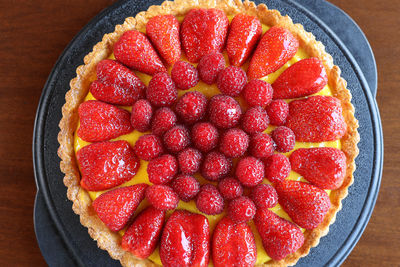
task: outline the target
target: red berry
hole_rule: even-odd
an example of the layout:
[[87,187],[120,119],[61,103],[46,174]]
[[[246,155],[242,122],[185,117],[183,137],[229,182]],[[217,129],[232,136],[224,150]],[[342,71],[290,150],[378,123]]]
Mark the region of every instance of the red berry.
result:
[[145,194],[147,199],[151,205],[160,210],[167,210],[174,209],[178,206],[179,199],[178,195],[173,191],[171,187],[164,185],[153,185],[149,187],[148,187]]
[[197,85],[198,81],[199,81],[199,77],[197,69],[192,65],[190,63],[183,61],[179,61],[174,64],[174,65],[171,71],[171,77],[178,89],[185,90],[189,89]]
[[228,215],[232,220],[233,222],[237,223],[241,223],[246,222],[252,219],[256,213],[256,207],[252,200],[249,198],[245,196],[241,196],[231,201],[230,202],[228,206]]
[[245,87],[243,91],[243,96],[250,107],[251,106],[259,106],[264,107],[268,105],[271,101],[272,100],[273,90],[271,85],[265,81],[261,80],[251,80]]
[[229,66],[220,72],[217,79],[217,86],[218,88],[223,94],[231,96],[238,96],[241,92],[246,84],[247,80],[246,74],[243,69],[233,66]]
[[150,182],[156,184],[165,184],[171,181],[177,173],[178,169],[178,164],[176,160],[172,155],[166,154],[156,158],[152,159],[149,163],[147,167],[147,171],[149,179]]
[[250,152],[254,157],[259,158],[266,158],[272,155],[275,150],[275,144],[273,140],[268,134],[264,133],[257,133],[251,137],[250,146]]
[[268,128],[269,120],[267,113],[263,108],[259,107],[253,107],[249,109],[248,109],[244,115],[242,119],[242,121],[241,125],[244,131],[245,131],[249,134],[253,134],[264,131]]
[[152,117],[153,110],[150,103],[146,100],[142,99],[136,102],[132,107],[131,118],[131,123],[134,128],[139,131],[142,132],[148,131],[150,126],[150,122]]
[[163,149],[161,139],[155,135],[151,134],[147,134],[140,137],[136,142],[134,148],[136,154],[140,159],[148,161],[159,156],[163,153]]
[[249,145],[249,136],[242,130],[237,128],[233,128],[228,130],[223,134],[221,138],[219,150],[228,157],[232,157],[230,158],[242,156],[246,151]]
[[291,169],[290,163],[288,158],[282,154],[274,154],[264,160],[265,168],[265,176],[269,181],[273,183],[277,183],[281,182],[288,177]]
[[179,153],[177,157],[180,171],[184,174],[189,174],[191,175],[199,171],[200,166],[202,158],[202,156],[201,152],[196,149],[192,148],[187,148],[179,152]]
[[205,122],[201,122],[196,124],[192,127],[191,135],[194,146],[203,152],[207,152],[215,148],[217,144],[219,135],[218,131],[211,123]]
[[238,197],[242,195],[243,193],[243,188],[239,181],[236,179],[232,177],[228,177],[223,179],[218,183],[218,188],[221,194],[224,198],[225,199],[230,200]]
[[197,69],[199,73],[199,75],[202,81],[210,85],[214,83],[215,82],[217,78],[219,73],[225,68],[225,60],[223,55],[219,52],[214,52],[212,53],[202,57],[200,60],[198,66],[197,64]]
[[213,181],[215,181],[227,175],[229,172],[231,168],[232,164],[231,160],[227,158],[222,154],[218,152],[211,152],[206,155],[206,156],[204,160],[201,172],[202,176],[207,179]]
[[190,139],[189,132],[184,126],[180,125],[177,125],[171,128],[164,134],[163,139],[165,147],[170,151],[175,153],[180,151],[187,147],[190,143]]
[[276,150],[279,152],[285,153],[290,151],[294,148],[295,144],[295,136],[293,132],[290,128],[283,126],[278,126],[272,133],[272,137],[276,145]]
[[265,184],[259,184],[253,188],[250,195],[257,208],[262,209],[272,208],[276,206],[278,202],[278,196],[276,190],[271,185]]
[[162,107],[164,108],[160,108],[154,113],[151,127],[152,131],[152,133],[156,135],[161,136],[168,130],[174,126],[176,125],[177,119],[177,118],[175,114],[171,109],[167,107]]
[[242,114],[241,108],[238,102],[233,98],[229,96],[221,95],[217,95],[212,97],[209,103],[209,109],[210,122],[217,126],[217,127],[225,129],[233,127],[237,125],[239,121]]
[[201,93],[196,91],[194,92],[188,92],[183,95],[177,102],[175,110],[177,114],[182,120],[185,124],[192,124],[202,119],[206,113],[207,105],[207,98]]
[[179,175],[172,181],[171,186],[173,189],[178,195],[180,199],[186,202],[190,201],[192,199],[197,195],[200,190],[200,183],[193,176],[189,175]]
[[150,81],[146,91],[146,96],[150,103],[158,107],[169,106],[176,102],[178,94],[175,84],[166,72],[161,72],[154,75]]
[[276,100],[273,100],[266,108],[270,121],[271,125],[278,125],[276,126],[284,125],[286,121],[286,119],[289,113],[289,106],[284,100],[280,99]]
[[196,205],[199,211],[204,213],[208,215],[214,215],[222,213],[222,212],[224,208],[224,202],[223,198],[215,186],[210,184],[206,184],[201,187],[200,191],[197,196],[196,203]]
[[264,177],[264,165],[261,160],[257,159],[253,157],[247,157],[240,159],[240,160],[237,165],[235,174],[238,179],[244,186],[251,187],[255,186],[260,183],[261,183]]

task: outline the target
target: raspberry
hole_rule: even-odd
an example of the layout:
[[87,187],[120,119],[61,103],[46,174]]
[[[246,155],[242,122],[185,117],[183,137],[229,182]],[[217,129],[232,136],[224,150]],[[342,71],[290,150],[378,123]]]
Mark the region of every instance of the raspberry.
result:
[[201,122],[196,124],[192,127],[191,136],[194,146],[203,152],[207,152],[215,148],[217,144],[219,136],[218,130],[210,123],[205,122]]
[[224,208],[224,202],[223,198],[215,186],[210,184],[206,184],[201,187],[200,191],[197,196],[196,203],[198,210],[206,214],[211,215],[221,214]]
[[241,196],[231,201],[228,206],[228,216],[236,223],[243,223],[248,221],[252,219],[254,216],[256,212],[256,207],[253,201],[249,198],[245,196]]
[[210,85],[214,83],[216,80],[218,75],[225,67],[225,60],[223,55],[219,52],[213,52],[201,58],[198,65],[197,64],[197,69],[199,73],[199,75],[202,81]]
[[134,148],[134,150],[136,154],[140,159],[148,161],[159,156],[163,153],[163,149],[161,139],[155,135],[151,134],[147,134],[140,137],[136,142]]
[[202,176],[207,179],[213,181],[215,181],[227,175],[231,168],[232,164],[231,160],[227,158],[222,154],[218,152],[209,152],[211,153],[207,154],[204,160],[201,172]]
[[212,97],[209,103],[209,109],[210,122],[217,126],[217,127],[225,129],[233,127],[238,124],[239,121],[242,114],[241,108],[238,102],[233,98],[229,96],[221,95],[217,95]]
[[260,183],[261,183],[264,177],[264,164],[259,159],[252,157],[247,157],[240,159],[240,160],[237,165],[235,174],[239,181],[245,186],[251,187],[255,186]]
[[276,190],[271,185],[265,184],[260,184],[255,187],[252,190],[250,195],[257,208],[262,209],[272,208],[276,206],[278,202],[278,196]]
[[178,195],[180,199],[186,202],[190,201],[192,199],[197,195],[200,190],[200,185],[199,183],[193,176],[189,175],[179,175],[172,181],[171,186],[173,189]]
[[249,134],[253,134],[264,131],[268,128],[269,120],[267,113],[263,108],[259,107],[253,107],[249,109],[248,109],[244,115],[242,119],[242,123],[241,125],[244,131],[245,131]]
[[165,147],[170,151],[175,153],[180,151],[187,147],[190,143],[190,139],[189,132],[186,127],[185,127],[181,125],[177,125],[171,128],[164,134],[163,139]]
[[225,199],[230,200],[238,197],[242,195],[243,193],[243,188],[239,181],[236,179],[232,177],[228,177],[223,179],[218,183],[218,188],[221,194],[224,198]]
[[139,100],[133,104],[131,114],[131,123],[134,128],[139,131],[142,132],[149,130],[150,123],[152,115],[153,112],[152,107],[148,101],[143,99],[142,99],[140,100]]
[[150,204],[156,208],[160,210],[167,210],[174,209],[178,206],[179,199],[178,195],[173,191],[171,187],[164,185],[152,185],[146,189],[145,195]]
[[174,65],[171,71],[171,77],[174,82],[178,88],[182,90],[186,90],[196,86],[199,80],[199,77],[197,69],[194,66],[187,62],[183,61],[179,61],[174,64]]
[[207,103],[207,98],[201,93],[196,91],[194,92],[188,92],[183,95],[178,101],[175,109],[178,116],[187,124],[192,124],[202,119],[206,113]]
[[278,126],[272,133],[272,137],[275,142],[276,146],[276,150],[283,153],[291,151],[294,148],[295,144],[295,135],[293,131],[289,128],[284,126]]
[[271,183],[281,182],[286,178],[288,177],[290,172],[291,168],[290,162],[288,158],[282,154],[274,154],[264,160],[265,168],[265,176]]
[[262,80],[251,80],[245,87],[243,91],[243,96],[247,102],[249,106],[259,106],[264,107],[268,105],[271,101],[272,99],[273,91],[272,86],[268,83]]
[[220,143],[219,150],[223,153],[228,157],[238,157],[243,155],[246,151],[249,145],[249,138],[247,134],[242,130],[237,128],[233,128],[228,130],[222,135]]
[[150,81],[146,91],[146,96],[150,103],[158,107],[169,106],[173,104],[177,99],[178,92],[174,83],[171,79],[166,72],[159,72],[154,75]]
[[192,148],[186,148],[179,153],[177,157],[179,165],[180,171],[184,174],[188,174],[190,175],[195,173],[199,170],[202,158],[202,156],[201,152],[196,149]]
[[240,68],[235,66],[229,66],[220,72],[217,79],[217,86],[218,88],[223,94],[231,96],[238,96],[241,92],[246,84],[247,80],[247,78],[246,74],[243,69]]
[[171,181],[176,174],[177,174],[178,168],[178,164],[176,160],[172,155],[166,154],[156,158],[152,159],[148,164],[147,169],[148,176],[151,183],[158,184],[165,184]]
[[286,121],[286,119],[289,113],[289,106],[284,100],[280,99],[276,100],[273,100],[266,108],[270,121],[271,125],[278,125],[276,126],[284,125]]
[[176,125],[177,119],[176,115],[175,114],[171,109],[167,107],[162,107],[164,108],[160,108],[154,113],[151,127],[152,129],[152,133],[159,136],[163,135],[165,132],[171,128]]
[[264,133],[260,133],[256,134],[251,137],[250,146],[250,152],[254,157],[259,158],[266,158],[273,154],[275,150],[275,144],[273,140],[268,134]]

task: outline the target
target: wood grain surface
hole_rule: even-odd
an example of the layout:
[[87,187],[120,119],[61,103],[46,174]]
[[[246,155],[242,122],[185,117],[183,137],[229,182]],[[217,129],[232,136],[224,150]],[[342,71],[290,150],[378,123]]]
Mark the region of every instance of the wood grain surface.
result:
[[[33,226],[33,207],[36,190],[32,164],[32,136],[35,113],[41,92],[47,78],[58,57],[69,42],[88,21],[102,10],[114,2],[110,0],[92,0],[88,1],[72,0],[40,0],[36,1],[14,0],[7,1],[3,0],[0,4],[0,177],[1,181],[0,192],[0,266],[46,266],[37,244]],[[355,20],[365,33],[374,51],[378,67],[379,82],[377,99],[381,114],[385,139],[385,158],[382,182],[378,201],[371,219],[361,239],[343,266],[400,266],[400,261],[400,187],[400,169],[399,159],[400,143],[400,114],[399,110],[400,94],[400,69],[399,65],[400,49],[400,2],[396,0],[362,0],[358,1],[338,0],[330,1],[344,10]]]

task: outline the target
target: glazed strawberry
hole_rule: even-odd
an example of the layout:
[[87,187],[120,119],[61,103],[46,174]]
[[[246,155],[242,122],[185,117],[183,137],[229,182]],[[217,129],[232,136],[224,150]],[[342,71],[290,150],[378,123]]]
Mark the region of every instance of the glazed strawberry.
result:
[[145,132],[149,130],[153,111],[151,104],[146,100],[145,99],[141,99],[136,102],[132,107],[131,116],[131,123],[134,128],[135,129],[141,132]]
[[181,118],[184,123],[188,124],[192,124],[202,119],[206,113],[207,107],[207,98],[200,92],[195,91],[193,92],[188,92],[183,95],[178,101],[175,108],[177,115]]
[[127,110],[120,109],[112,105],[95,100],[91,100],[81,103],[78,111],[79,113],[80,125],[77,134],[82,140],[89,142],[95,142],[104,141],[115,138],[122,135],[127,134],[133,131],[133,128],[130,122],[130,114]]
[[255,47],[262,33],[262,27],[260,22],[258,18],[249,15],[243,14],[238,14],[231,20],[230,28],[226,48],[229,59],[231,65],[237,66],[241,66],[247,59]]
[[342,112],[340,100],[334,97],[328,96],[313,96],[306,99],[292,101],[289,105],[289,115],[285,125],[291,129],[292,129],[295,134],[297,141],[306,142],[316,142],[331,141],[339,139],[343,137],[347,128]]
[[249,79],[261,78],[277,70],[281,67],[290,59],[295,55],[299,46],[299,42],[292,34],[289,30],[280,27],[274,26],[269,29],[262,37],[252,57],[248,70],[248,75]]
[[250,227],[245,223],[237,224],[227,217],[225,217],[219,221],[213,233],[212,248],[213,263],[215,267],[234,266],[250,267],[255,265],[257,256],[257,250],[254,236]]
[[178,169],[178,164],[174,156],[167,154],[166,154],[156,158],[152,159],[149,163],[147,167],[147,171],[149,179],[150,182],[156,184],[166,184],[170,182],[174,177],[177,173]]
[[249,145],[249,136],[242,130],[237,128],[233,128],[228,130],[222,135],[220,143],[219,150],[228,157],[232,158],[241,156],[246,152]]
[[181,53],[181,49],[179,33],[179,23],[175,16],[171,15],[159,15],[149,19],[146,25],[146,34],[149,38],[161,56],[169,65],[173,65],[177,61],[180,59]]
[[256,212],[256,207],[253,201],[249,198],[245,196],[241,196],[237,198],[236,198],[229,202],[228,209],[228,215],[234,223],[241,223],[246,222],[252,219],[254,216]]
[[219,52],[214,52],[209,54],[202,57],[199,62],[197,66],[197,69],[199,73],[201,80],[207,84],[211,85],[211,84],[215,83],[219,73],[225,68],[225,60],[223,55]]
[[179,125],[177,125],[171,128],[164,134],[163,139],[165,147],[170,151],[174,153],[176,153],[186,148],[190,143],[190,139],[189,132],[185,126]]
[[272,155],[275,150],[275,144],[273,140],[268,134],[264,133],[257,133],[251,137],[250,146],[250,152],[254,157],[259,158],[266,158]]
[[216,95],[211,98],[208,109],[210,122],[217,126],[217,127],[225,129],[233,127],[237,125],[239,121],[242,114],[241,108],[238,102],[233,98],[229,96],[223,95]]
[[151,205],[160,210],[167,210],[174,209],[178,206],[179,199],[178,195],[173,191],[171,187],[164,185],[152,185],[147,188],[145,194],[146,198],[149,202]]
[[175,114],[170,108],[166,107],[164,107],[157,109],[154,114],[151,125],[151,129],[152,133],[156,135],[161,136],[168,130],[174,126],[176,125],[177,119],[176,115]]
[[200,190],[200,183],[193,176],[189,175],[178,175],[172,182],[171,186],[173,189],[178,195],[180,199],[186,202],[190,201],[192,199],[197,195]]
[[217,152],[213,151],[215,152],[211,152],[206,155],[202,166],[201,173],[204,178],[211,181],[215,181],[221,178],[222,178],[228,174],[230,170],[232,165],[232,161],[224,156],[222,153]]
[[215,186],[211,184],[206,184],[201,187],[200,191],[197,196],[196,203],[196,205],[199,211],[204,213],[208,215],[214,215],[222,213],[222,212],[224,208],[224,202],[223,198]]
[[187,148],[179,152],[179,153],[177,157],[178,162],[181,173],[191,175],[199,171],[201,162],[202,160],[202,156],[201,152],[196,149],[192,148]]
[[263,246],[268,255],[274,260],[278,261],[295,252],[303,245],[304,241],[304,236],[301,230],[294,224],[282,218],[275,214],[271,211],[267,209],[258,209],[254,219],[255,224],[260,235],[262,240]]
[[269,181],[273,183],[277,183],[281,182],[288,177],[291,169],[290,162],[288,158],[282,154],[274,154],[264,160],[265,170],[265,176]]
[[243,114],[241,125],[243,130],[247,132],[249,135],[261,132],[267,129],[268,128],[269,120],[267,113],[263,108],[259,107],[253,107],[248,109],[244,115]]
[[183,210],[175,210],[166,223],[162,234],[160,248],[160,258],[163,265],[167,267],[184,266],[195,266],[204,267],[208,266],[210,250],[209,224],[207,218],[202,215]]
[[291,166],[294,171],[302,175],[306,180],[322,189],[328,189],[333,190],[338,188],[342,185],[346,172],[346,156],[342,151],[336,148],[324,147],[317,148],[299,149],[293,152],[290,157]]
[[322,222],[330,208],[331,204],[329,196],[325,191],[307,183],[289,180],[286,180],[276,185],[276,189],[279,197],[278,202],[288,214],[293,221],[301,227],[308,229],[314,229]]
[[271,185],[265,184],[260,184],[252,188],[250,196],[254,203],[258,209],[263,209],[272,208],[276,206],[278,202],[278,196],[276,190]]
[[175,84],[166,72],[161,72],[154,75],[150,81],[148,87],[146,91],[146,96],[149,102],[155,106],[160,107],[170,106],[176,102],[178,94]]
[[218,187],[219,191],[223,197],[225,199],[230,200],[238,197],[242,195],[243,193],[243,188],[239,181],[236,179],[232,177],[228,177],[223,179],[218,183]]
[[281,99],[276,99],[278,100],[273,100],[266,108],[270,121],[270,124],[278,126],[284,125],[286,121],[286,119],[289,113],[289,106],[285,101]]
[[174,65],[171,71],[171,77],[174,82],[178,88],[182,90],[186,90],[196,86],[199,81],[199,75],[197,70],[194,66],[187,62],[183,61],[179,61],[174,64]]
[[218,130],[210,123],[206,122],[202,122],[196,124],[192,127],[191,136],[194,146],[203,152],[207,152],[215,148],[217,144],[219,136]]
[[292,65],[283,72],[275,81],[272,85],[274,90],[273,99],[280,99],[297,98],[313,94],[318,92],[324,88],[328,81],[328,78],[324,67],[321,61],[317,58],[308,58],[299,61]]
[[82,177],[80,183],[83,188],[90,191],[99,191],[108,189],[122,184],[133,178],[139,168],[140,164],[128,142],[120,140],[122,141],[93,143],[82,148],[77,152],[77,159],[79,164]]
[[225,95],[233,96],[237,96],[240,94],[247,82],[247,79],[246,74],[243,69],[233,66],[229,66],[220,72],[217,79],[217,86],[221,93]]
[[265,81],[256,79],[249,81],[244,88],[242,94],[246,101],[249,106],[258,106],[265,107],[271,102],[273,94],[273,90],[271,85]]
[[264,177],[264,165],[261,160],[257,159],[253,157],[247,157],[240,159],[240,160],[237,165],[235,173],[238,179],[244,186],[251,187],[255,186],[260,183],[261,183]]
[[140,32],[135,30],[126,31],[114,45],[114,55],[117,60],[123,64],[133,69],[147,74],[152,75],[158,72],[167,71],[161,60],[152,46],[150,42],[144,34]]
[[135,153],[140,159],[148,161],[161,155],[163,152],[162,142],[160,138],[155,135],[151,134],[147,134],[140,137],[136,142],[134,148]]
[[152,254],[156,247],[164,224],[165,215],[165,211],[159,210],[151,206],[150,206],[137,215],[137,216],[132,224],[126,231],[123,236],[121,243],[122,248],[128,251],[138,258],[143,259],[148,258]]
[[221,52],[223,48],[228,29],[229,21],[225,13],[221,10],[210,8],[212,9],[191,9],[186,15],[181,26],[181,39],[184,51],[189,61],[196,63],[204,56],[216,51]]
[[276,151],[284,153],[291,151],[294,148],[295,144],[295,136],[293,132],[290,128],[284,126],[280,126],[273,130],[272,134],[271,134],[276,146]]
[[114,231],[118,231],[124,228],[129,221],[133,215],[136,209],[145,196],[145,191],[148,186],[147,184],[137,184],[132,186],[117,188],[102,194],[97,198],[93,201],[92,205],[98,216],[101,220],[110,230]]

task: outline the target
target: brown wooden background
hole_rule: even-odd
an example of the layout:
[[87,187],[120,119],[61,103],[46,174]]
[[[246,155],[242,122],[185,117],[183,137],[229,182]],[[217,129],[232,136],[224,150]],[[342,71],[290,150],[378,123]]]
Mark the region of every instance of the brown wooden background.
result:
[[[103,9],[115,2],[110,0],[92,0],[88,1],[74,0],[43,0],[37,1],[15,0],[0,0],[0,7],[0,182],[0,266],[46,266],[37,244],[33,228],[33,207],[36,190],[33,174],[31,144],[34,118],[39,98],[46,79],[58,57],[69,42],[87,22]],[[400,141],[400,114],[399,110],[400,96],[400,69],[399,65],[400,49],[400,0],[361,0],[357,1],[339,0],[330,0],[350,15],[360,26],[369,40],[376,56],[379,75],[379,83],[377,99],[382,118],[385,140],[385,159],[382,183],[376,207],[369,224],[359,243],[345,262],[344,266],[400,266],[400,224],[397,218],[400,218],[400,163],[399,159]]]

